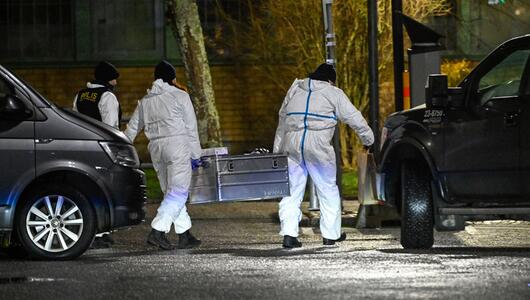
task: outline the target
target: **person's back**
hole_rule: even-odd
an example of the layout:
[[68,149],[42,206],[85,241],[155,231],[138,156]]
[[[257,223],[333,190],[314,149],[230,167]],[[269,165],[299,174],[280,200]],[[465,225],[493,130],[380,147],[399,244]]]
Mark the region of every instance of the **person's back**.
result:
[[[304,159],[312,162],[321,161],[326,157],[330,159],[334,152],[331,143],[334,133],[334,129],[339,119],[357,131],[364,144],[369,144],[373,138],[373,134],[365,122],[362,116],[349,101],[343,91],[328,82],[307,78],[303,80],[295,80],[286,96],[286,101],[281,109],[284,113],[284,122],[283,129],[292,143],[275,143],[275,152],[286,152],[294,154],[293,158],[300,163]],[[316,141],[313,136],[316,132],[318,136]]]
[[320,199],[321,213],[320,227],[324,245],[331,245],[346,238],[345,234],[340,232],[341,225],[340,212],[341,208],[339,191],[336,182],[336,160],[334,150],[331,142],[338,120],[344,122],[354,129],[361,139],[364,145],[368,146],[373,143],[373,134],[362,115],[352,104],[342,90],[333,85],[336,79],[335,69],[330,65],[322,64],[307,79],[294,81],[286,96],[279,113],[279,122],[274,143],[274,153],[287,152],[289,164],[289,177],[291,192],[291,196],[281,199],[279,213],[281,224],[281,235],[284,236],[283,247],[290,248],[300,247],[301,243],[297,240],[298,234],[298,224],[301,218],[300,205],[304,195],[308,174],[312,178]]
[[164,198],[151,224],[152,230],[148,237],[147,242],[162,249],[169,250],[175,248],[166,237],[173,223],[176,232],[179,236],[178,248],[184,248],[197,246],[201,243],[190,233],[191,221],[185,206],[191,179],[192,160],[200,160],[201,150],[197,129],[195,114],[189,95],[176,87],[176,73],[174,67],[167,62],[163,61],[155,69],[155,80],[150,90],[139,102],[127,126],[125,134],[133,142],[138,132],[143,129],[149,141],[148,147],[152,163],[158,177],[161,189],[164,193]]
[[164,137],[183,135],[188,135],[185,121],[186,117],[184,114],[186,104],[190,96],[185,92],[159,79],[154,82],[152,87],[140,102],[141,107],[145,133],[149,140]]

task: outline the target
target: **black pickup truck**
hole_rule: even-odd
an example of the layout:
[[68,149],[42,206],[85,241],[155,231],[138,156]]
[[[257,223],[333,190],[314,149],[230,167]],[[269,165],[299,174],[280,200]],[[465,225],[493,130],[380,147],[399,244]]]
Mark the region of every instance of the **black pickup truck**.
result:
[[426,249],[433,246],[433,230],[463,230],[467,220],[515,219],[530,220],[530,34],[505,41],[474,68],[458,87],[448,88],[446,75],[430,75],[426,89],[425,104],[406,111],[394,113],[386,120],[381,136],[382,148],[377,162],[378,196],[388,204],[396,207],[401,216],[401,243],[404,248]]

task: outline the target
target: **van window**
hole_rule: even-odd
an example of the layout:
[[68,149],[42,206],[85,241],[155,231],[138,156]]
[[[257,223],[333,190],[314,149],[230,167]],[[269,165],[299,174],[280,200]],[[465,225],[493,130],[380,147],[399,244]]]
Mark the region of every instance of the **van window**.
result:
[[3,98],[7,96],[7,95],[11,95],[14,94],[12,86],[2,78],[0,76],[0,98]]
[[517,96],[519,93],[522,75],[530,54],[530,50],[519,50],[512,53],[481,78],[479,82],[479,86],[480,104],[483,105],[489,100],[496,97],[500,97]]

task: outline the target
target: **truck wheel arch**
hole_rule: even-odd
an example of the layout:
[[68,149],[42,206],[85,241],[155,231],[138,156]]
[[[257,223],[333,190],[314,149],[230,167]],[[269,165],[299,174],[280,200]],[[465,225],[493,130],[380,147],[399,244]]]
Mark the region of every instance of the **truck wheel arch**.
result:
[[443,189],[441,189],[438,172],[433,161],[425,147],[422,143],[412,138],[405,138],[393,144],[391,148],[383,154],[383,156],[381,160],[380,171],[385,174],[385,197],[389,203],[394,204],[400,211],[401,203],[400,191],[401,181],[401,165],[404,160],[412,160],[426,167],[430,171],[434,184],[434,188],[433,193],[439,193],[439,195],[443,196]]

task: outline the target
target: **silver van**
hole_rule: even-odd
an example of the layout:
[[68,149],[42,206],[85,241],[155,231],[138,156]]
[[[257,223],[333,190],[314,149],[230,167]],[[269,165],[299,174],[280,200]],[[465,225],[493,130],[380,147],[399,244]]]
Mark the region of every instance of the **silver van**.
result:
[[72,259],[82,254],[88,249],[96,234],[140,223],[145,218],[145,174],[140,170],[137,152],[128,139],[118,130],[73,111],[59,108],[0,65],[0,247],[20,246],[30,257],[45,259]]

